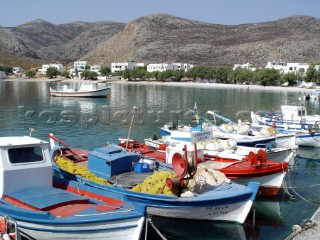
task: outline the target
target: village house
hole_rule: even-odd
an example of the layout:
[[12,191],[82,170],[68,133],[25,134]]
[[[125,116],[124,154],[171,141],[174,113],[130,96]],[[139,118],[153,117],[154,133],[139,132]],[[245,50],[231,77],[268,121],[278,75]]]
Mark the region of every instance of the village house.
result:
[[305,63],[287,63],[279,61],[279,62],[274,61],[272,62],[268,62],[265,68],[270,69],[275,69],[280,71],[280,72],[285,74],[290,73],[296,73],[300,72],[305,73],[309,67],[309,64]]
[[156,64],[148,64],[147,67],[147,71],[150,72],[155,72],[157,71],[162,72],[168,70],[178,70],[183,69],[185,72],[189,70],[193,67],[193,65],[185,63],[160,63]]
[[143,67],[144,65],[144,63],[127,62],[122,62],[124,63],[112,63],[111,66],[111,72],[114,73],[120,72],[125,70],[126,69],[135,69],[137,67],[141,67],[139,66]]
[[61,64],[44,64],[41,69],[38,69],[38,74],[43,75],[45,75],[47,71],[47,69],[52,67],[56,68],[58,72],[62,72],[63,70],[63,65]]
[[233,70],[238,69],[236,68],[247,69],[253,71],[254,71],[257,69],[251,66],[253,65],[251,64],[248,62],[249,63],[241,64],[235,64],[233,68]]

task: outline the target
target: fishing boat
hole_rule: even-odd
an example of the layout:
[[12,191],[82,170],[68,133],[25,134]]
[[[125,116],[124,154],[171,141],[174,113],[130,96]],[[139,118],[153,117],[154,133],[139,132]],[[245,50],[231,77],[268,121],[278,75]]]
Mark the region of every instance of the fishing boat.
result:
[[164,125],[164,126],[160,128],[161,136],[168,141],[171,139],[185,141],[190,141],[190,132],[198,130],[202,131],[203,129],[206,130],[210,129],[213,133],[213,137],[221,139],[231,139],[236,141],[237,145],[242,146],[254,147],[258,147],[275,146],[276,137],[274,136],[264,137],[260,137],[247,135],[227,133],[220,128],[213,128],[212,125],[203,124],[200,122],[197,127],[192,127],[185,125],[179,124],[176,128],[174,123],[168,123]]
[[[276,130],[284,135],[288,134],[289,135],[294,135],[295,139],[295,143],[297,146],[316,147],[320,147],[320,131],[319,126],[316,120],[318,119],[317,116],[313,116],[313,118],[309,118],[308,123],[307,123],[305,118],[301,119],[299,124],[297,120],[295,121],[283,121],[282,116],[277,114],[278,117],[269,113],[265,113],[268,117],[259,116],[251,112],[251,116],[252,122],[253,127],[263,127],[267,126],[268,127],[272,125]],[[296,114],[300,114],[300,115],[305,113],[304,108],[298,107],[297,106],[292,108]]]
[[50,87],[50,94],[51,96],[60,97],[106,97],[108,93],[108,92],[111,87],[104,84],[99,83],[95,82],[90,82],[88,83],[81,83],[79,88],[66,85],[60,86],[53,88]]
[[28,136],[0,137],[0,169],[1,185],[0,192],[1,196],[0,203],[0,214],[7,216],[15,220],[21,235],[27,239],[115,239],[140,239],[142,229],[144,221],[144,206],[128,203],[114,199],[109,195],[101,195],[98,190],[88,188],[82,189],[77,188],[78,182],[53,176],[53,168],[51,160],[49,156],[48,143],[39,139]]
[[282,128],[288,130],[304,129],[308,130],[309,125],[311,128],[316,122],[320,122],[320,115],[308,115],[306,107],[303,105],[298,106],[282,105],[281,108],[281,113],[273,112],[266,112],[261,115],[257,115],[253,113],[251,113],[252,122],[254,123],[272,126],[274,122],[278,128]]
[[[295,162],[295,157],[297,150],[296,148],[280,148],[276,147],[272,148],[259,148],[242,146],[238,146],[235,141],[231,140],[226,140],[214,139],[210,141],[205,141],[198,144],[204,149],[204,154],[207,155],[222,158],[232,159],[242,161],[246,157],[252,152],[256,154],[262,149],[266,155],[266,158],[276,162],[287,162],[292,166]],[[143,141],[148,147],[157,149],[161,149],[165,150],[167,146],[169,146],[171,142],[161,139],[147,138]],[[121,141],[126,141],[126,139],[118,139]],[[134,139],[129,141],[134,142]]]
[[[266,128],[259,131],[253,129],[247,124],[235,123],[229,119],[222,116],[212,111],[207,111],[207,114],[211,114],[214,120],[210,120],[206,118],[201,116],[195,111],[195,115],[197,120],[197,126],[193,127],[185,125],[179,123],[177,127],[174,123],[167,123],[160,129],[162,138],[168,141],[172,138],[176,140],[189,141],[190,137],[189,136],[191,131],[211,130],[214,138],[219,139],[236,141],[237,146],[242,146],[264,148],[270,149],[275,147],[282,148],[296,148],[294,134],[282,134],[278,132],[273,128],[266,129]],[[216,118],[223,120],[225,123],[218,126]]]
[[[181,156],[177,156],[177,169],[169,165],[148,157],[141,158],[139,153],[132,151],[128,151],[126,148],[113,144],[90,151],[76,148],[71,148],[66,144],[51,134],[49,134],[50,140],[52,146],[51,157],[55,165],[56,172],[65,178],[79,181],[78,188],[89,186],[97,188],[121,200],[145,204],[147,207],[147,213],[154,216],[160,216],[168,218],[217,221],[243,223],[251,207],[259,188],[259,184],[251,182],[246,186],[233,183],[224,177],[219,183],[211,184],[208,180],[205,186],[199,187],[202,191],[188,191],[183,187],[183,183],[186,178],[191,182],[195,173],[195,168],[191,168],[182,158],[185,164],[180,164]],[[74,164],[78,167],[82,166],[88,171],[108,181],[109,185],[102,185],[73,173],[59,164],[61,157],[69,164]],[[178,177],[166,177],[167,174],[173,174]],[[150,191],[145,191],[141,188],[151,188]],[[153,178],[157,181],[152,183],[149,177]],[[166,178],[161,179],[161,174]],[[171,189],[178,189],[176,192]],[[195,181],[195,185],[200,184]]]
[[[199,168],[215,169],[223,173],[230,179],[235,182],[242,184],[246,184],[251,181],[260,182],[260,187],[259,191],[260,195],[271,196],[276,196],[281,188],[284,178],[288,169],[289,163],[294,156],[292,152],[287,158],[280,162],[275,162],[267,158],[265,153],[261,148],[258,152],[250,151],[247,156],[242,156],[226,151],[224,155],[217,151],[205,149],[206,147],[204,143],[203,146],[198,146],[198,156],[201,156],[198,165]],[[172,165],[173,155],[177,152],[182,152],[186,145],[189,149],[192,144],[194,144],[194,140],[192,137],[189,142],[183,141],[173,141],[167,146],[162,145],[161,148],[150,149],[133,142],[132,147],[138,152],[143,155],[154,158]],[[211,130],[205,131],[191,132],[201,139],[205,142],[210,139]]]

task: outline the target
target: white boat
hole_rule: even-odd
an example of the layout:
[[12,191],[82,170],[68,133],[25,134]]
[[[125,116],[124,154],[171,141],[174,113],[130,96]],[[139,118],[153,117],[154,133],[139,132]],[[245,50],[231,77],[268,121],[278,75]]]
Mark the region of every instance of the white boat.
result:
[[320,115],[307,115],[306,107],[302,105],[298,106],[282,105],[281,108],[281,114],[274,112],[266,112],[261,116],[253,114],[253,120],[252,118],[253,123],[257,123],[272,126],[272,124],[276,124],[277,128],[281,127],[285,129],[306,129],[310,126],[313,126],[316,122],[320,122]]
[[[305,107],[301,106],[294,106],[288,107],[289,106],[282,108],[285,114],[282,115],[274,113],[267,112],[263,116],[257,115],[251,112],[252,126],[272,126],[276,128],[282,135],[290,135],[294,134],[295,138],[295,143],[297,146],[320,147],[320,130],[318,124],[315,123],[320,121],[320,115],[307,116]],[[288,119],[291,112],[291,120]],[[300,116],[301,121],[298,121]]]
[[[204,150],[204,155],[214,156],[222,158],[231,159],[242,161],[246,157],[252,152],[257,154],[261,148],[250,147],[242,146],[237,146],[235,142],[231,140],[220,140],[216,139],[209,142],[203,142],[199,144]],[[290,166],[294,164],[294,158],[296,154],[296,148],[274,148],[270,149],[262,148],[265,152],[267,159],[277,162],[288,162]],[[164,149],[171,143],[160,139],[155,140],[151,138],[144,139],[146,145],[151,148],[160,149]]]
[[88,187],[82,190],[78,188],[78,182],[53,176],[53,164],[49,156],[48,143],[32,137],[26,136],[16,136],[14,137],[0,137],[0,201],[1,205],[0,212],[1,215],[8,216],[16,221],[21,236],[27,239],[103,239],[107,240],[129,239],[136,240],[140,239],[144,221],[145,210],[143,205],[133,204],[112,198],[111,195],[101,195],[98,189]]
[[51,96],[62,97],[106,97],[110,88],[111,87],[104,84],[99,83],[95,82],[91,82],[87,83],[81,83],[79,88],[73,87],[71,87],[67,85],[59,86],[55,88],[50,88],[50,94]]

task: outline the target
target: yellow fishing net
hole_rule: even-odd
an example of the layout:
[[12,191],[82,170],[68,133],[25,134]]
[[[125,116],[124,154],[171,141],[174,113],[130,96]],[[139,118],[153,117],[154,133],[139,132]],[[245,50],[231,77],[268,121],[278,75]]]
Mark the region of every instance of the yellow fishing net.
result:
[[84,178],[97,183],[107,185],[111,185],[105,179],[101,178],[100,178],[96,175],[90,172],[89,172],[87,168],[78,164],[76,164],[70,161],[65,159],[62,157],[58,157],[56,160],[56,164],[63,170],[76,175],[79,175]]
[[170,190],[166,185],[166,179],[169,178],[173,179],[178,177],[175,172],[161,171],[159,172],[154,172],[153,175],[152,175],[145,179],[143,183],[136,186],[132,189],[132,190],[136,192],[140,192],[152,194],[173,194],[177,195],[178,193],[178,187],[174,187]]

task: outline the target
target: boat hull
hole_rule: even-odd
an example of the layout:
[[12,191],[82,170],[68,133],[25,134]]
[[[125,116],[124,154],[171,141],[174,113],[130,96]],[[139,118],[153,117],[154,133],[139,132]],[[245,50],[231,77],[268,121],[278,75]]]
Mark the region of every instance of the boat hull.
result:
[[[21,230],[21,235],[25,237],[31,237],[38,240],[57,239],[61,240],[76,239],[99,239],[110,240],[133,239],[140,239],[140,230],[144,222],[144,217],[135,219],[128,219],[126,222],[122,221],[117,221],[110,223],[109,221],[104,223],[99,222],[98,224],[67,224],[60,225],[48,224],[44,224],[22,221],[17,221],[18,225]],[[141,227],[136,227],[139,225]]]
[[82,92],[64,92],[54,91],[50,91],[51,96],[60,97],[94,97],[98,98],[107,97],[108,92],[109,88],[106,88],[104,89],[92,91]]
[[304,133],[300,134],[297,134],[296,137],[296,144],[299,146],[316,147],[320,147],[320,133],[309,134],[305,134]]
[[260,183],[260,185],[259,194],[265,196],[274,196],[278,195],[278,194],[283,182],[283,180],[286,174],[286,172],[282,172],[274,174],[262,176],[254,177],[240,178],[234,177],[236,178],[230,177],[234,182],[236,182],[240,184],[245,184],[251,181],[255,181]]
[[[103,186],[88,180],[82,179],[78,186],[78,191],[84,191],[88,188],[100,195],[106,195],[124,201],[146,205],[147,214],[172,218],[177,218],[195,220],[204,220],[221,221],[243,223],[251,208],[253,202],[259,190],[259,183],[251,182],[245,186],[234,183],[214,186],[203,194],[195,195],[197,196],[180,197],[162,194],[150,194],[131,191],[121,187],[113,186]],[[58,168],[54,169],[56,171],[67,179],[77,177]]]
[[245,220],[251,208],[253,202],[250,200],[234,203],[230,204],[225,204],[217,206],[211,206],[188,208],[170,208],[152,207],[148,207],[147,210],[148,214],[164,217],[195,220],[208,220],[215,221],[234,222],[242,224]]

